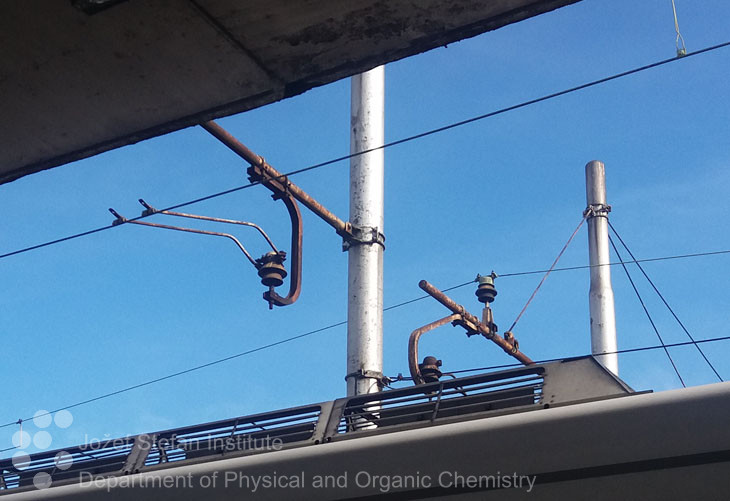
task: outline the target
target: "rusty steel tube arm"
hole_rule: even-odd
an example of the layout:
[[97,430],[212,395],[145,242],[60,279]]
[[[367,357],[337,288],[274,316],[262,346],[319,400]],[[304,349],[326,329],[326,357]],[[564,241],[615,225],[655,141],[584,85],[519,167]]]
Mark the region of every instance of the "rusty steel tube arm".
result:
[[515,345],[498,336],[487,326],[480,322],[478,318],[472,314],[468,312],[465,308],[454,301],[437,288],[424,279],[419,282],[419,287],[432,297],[454,313],[461,316],[464,320],[473,325],[482,335],[496,344],[508,354],[516,359],[525,365],[530,365],[535,363],[523,353],[519,351]]
[[448,323],[452,322],[461,318],[461,314],[452,314],[452,315],[442,318],[415,330],[411,334],[409,338],[408,349],[408,360],[410,373],[413,380],[414,384],[418,385],[426,383],[421,374],[419,367],[418,354],[418,344],[421,336],[426,333]]
[[165,210],[158,210],[151,206],[145,201],[143,199],[139,199],[140,204],[146,209],[142,215],[146,216],[154,214],[162,214],[186,218],[231,224],[241,225],[251,227],[257,230],[267,242],[274,252],[279,252],[272,240],[260,226],[251,222],[212,217]]
[[263,158],[252,151],[214,121],[209,121],[199,124],[206,130],[239,156],[249,163],[254,169],[254,174],[250,168],[251,181],[260,182],[268,186],[265,181],[273,181],[279,184],[298,201],[317,215],[336,230],[335,231],[343,237],[351,234],[351,226],[346,222],[342,220],[322,205],[270,165]]

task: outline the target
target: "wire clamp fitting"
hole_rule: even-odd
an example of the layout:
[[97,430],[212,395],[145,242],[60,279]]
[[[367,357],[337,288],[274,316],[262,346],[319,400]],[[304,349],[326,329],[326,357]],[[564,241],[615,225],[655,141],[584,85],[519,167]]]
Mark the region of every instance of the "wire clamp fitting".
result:
[[589,219],[596,217],[607,217],[611,210],[611,206],[606,204],[590,204],[583,212],[584,218]]
[[385,235],[379,231],[377,227],[363,226],[352,225],[349,221],[345,225],[345,231],[341,233],[343,240],[342,248],[343,252],[348,251],[352,246],[359,245],[368,245],[377,244],[385,249]]
[[109,212],[116,218],[112,223],[112,226],[116,226],[127,222],[126,218],[122,216],[112,208],[108,208]]
[[512,332],[508,331],[504,333],[504,339],[507,343],[511,345],[511,349],[505,349],[506,352],[513,354],[517,353],[519,349],[519,341],[515,337]]

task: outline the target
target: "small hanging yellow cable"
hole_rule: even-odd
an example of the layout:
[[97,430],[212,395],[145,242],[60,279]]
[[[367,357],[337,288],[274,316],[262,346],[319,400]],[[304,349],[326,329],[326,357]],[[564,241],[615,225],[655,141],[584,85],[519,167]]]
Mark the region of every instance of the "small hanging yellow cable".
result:
[[676,33],[676,42],[675,40],[676,47],[677,57],[682,57],[686,55],[686,49],[684,41],[679,29],[675,1],[671,0],[673,9],[675,29]]

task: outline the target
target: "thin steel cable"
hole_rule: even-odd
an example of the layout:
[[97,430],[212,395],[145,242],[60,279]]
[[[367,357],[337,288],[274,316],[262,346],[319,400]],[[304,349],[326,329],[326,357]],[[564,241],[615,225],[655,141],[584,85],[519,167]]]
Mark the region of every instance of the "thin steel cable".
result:
[[[123,393],[170,379],[228,361],[234,359],[261,351],[302,338],[347,324],[347,321],[340,322],[316,329],[278,341],[264,345],[206,363],[141,383],[130,386],[95,397],[50,411],[44,414],[40,414],[24,420],[26,420],[52,414],[62,410],[66,410],[111,397]],[[0,425],[0,429],[17,424],[18,420],[14,422]]]
[[[719,251],[712,251],[697,253],[658,257],[652,258],[647,258],[639,260],[624,261],[620,261],[603,264],[593,265],[582,265],[560,268],[556,268],[552,271],[568,271],[585,269],[602,266],[613,266],[625,264],[639,263],[660,261],[689,258],[709,256],[713,255],[730,254],[730,250],[721,250]],[[519,272],[512,273],[498,274],[499,277],[512,277],[544,273],[548,270],[535,270],[531,271]]]
[[[647,351],[668,348],[681,347],[696,344],[724,341],[730,340],[730,336],[717,337],[699,340],[692,342],[688,341],[668,344],[645,346],[641,347],[623,349],[604,353],[601,355],[623,354]],[[477,372],[498,369],[524,366],[520,363],[511,363],[468,369],[454,370],[449,373],[459,374],[457,373]],[[564,360],[567,358],[564,357],[560,358],[552,358],[535,361],[536,364],[546,363],[556,361]],[[592,355],[589,354],[576,357],[568,357],[568,359],[573,358],[579,358]]]
[[[410,304],[419,301],[432,297],[428,295],[424,295],[416,298],[401,302],[384,308],[383,311],[387,311]],[[447,288],[443,289],[442,292],[448,292],[468,285],[472,284],[476,282],[476,280],[472,280]]]
[[[621,264],[631,285],[649,321],[661,344],[666,345],[665,344],[642,298],[625,264]],[[680,373],[667,348],[665,347],[664,350],[671,364],[683,387],[687,387]],[[613,240],[609,234],[609,241],[619,260],[621,260],[620,254]]]
[[514,321],[507,332],[511,332],[524,313],[531,302],[542,285],[553,270],[564,253],[582,226],[586,219],[588,213],[586,213],[581,220],[579,224],[561,250],[548,270],[544,275],[539,283]]
[[[339,157],[285,173],[281,177],[288,177],[337,163],[348,159],[409,142],[499,115],[556,98],[618,79],[677,61],[680,57],[674,57],[639,67],[550,94],[507,107],[403,138],[372,148]],[[42,248],[114,228],[114,224],[100,227],[2,254],[0,254],[0,259]],[[172,210],[191,205],[240,191],[259,184],[255,182],[225,190],[171,206],[161,210]],[[721,49],[730,46],[730,41],[728,41],[685,54],[681,59],[684,59]],[[142,219],[142,217],[129,219],[133,221]]]
[[[654,283],[640,264],[641,263],[635,262],[638,268],[659,297],[690,340],[694,342],[694,338],[693,337],[663,296]],[[699,345],[695,345],[695,346],[704,360],[714,373],[720,382],[724,380],[723,379],[708,358]],[[622,245],[634,261],[636,261],[635,257],[624,241],[609,220],[608,225],[614,234],[619,240]]]
[[[48,412],[51,413],[83,405],[142,387],[146,386],[192,372],[259,351],[333,328],[347,324],[347,320],[314,330],[273,343],[233,355],[175,373],[96,397]],[[630,261],[621,261],[608,264],[612,265],[683,258],[697,257],[730,253],[730,249],[725,251],[716,251],[705,253],[699,253],[676,256],[670,256]],[[388,311],[425,299],[431,296],[426,295],[386,307],[383,311]],[[530,271],[498,275],[502,277],[518,276],[532,274],[543,273],[547,270]],[[475,279],[442,290],[451,291],[475,283]],[[591,268],[591,265],[580,266],[554,269],[553,271],[562,271]],[[0,426],[2,428],[14,425],[19,421],[15,421]],[[666,346],[680,346],[693,343],[685,343]],[[504,367],[514,366],[509,364]],[[695,341],[699,343],[707,341]]]
[[[636,259],[624,261],[620,261],[603,264],[591,265],[583,265],[558,268],[553,268],[553,272],[569,271],[586,269],[603,266],[613,266],[625,264],[636,264],[644,262],[651,262],[669,260],[690,258],[711,256],[715,255],[730,254],[730,250],[724,250],[720,251],[710,251],[710,252],[658,257],[654,258]],[[545,273],[549,270],[533,270],[531,271],[497,274],[499,278],[505,278]],[[383,310],[386,311],[420,301],[432,297],[428,295],[424,295],[408,300],[387,307]],[[476,279],[443,289],[443,293],[476,283]]]

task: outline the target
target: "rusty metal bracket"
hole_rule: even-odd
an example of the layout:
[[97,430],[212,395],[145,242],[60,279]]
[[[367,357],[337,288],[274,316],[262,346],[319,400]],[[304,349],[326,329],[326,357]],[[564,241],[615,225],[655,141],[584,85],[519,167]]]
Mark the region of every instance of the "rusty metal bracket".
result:
[[277,294],[272,287],[262,296],[270,305],[283,306],[292,304],[297,300],[301,292],[302,274],[302,253],[303,231],[301,214],[296,201],[289,190],[289,183],[287,178],[277,179],[270,177],[260,166],[252,165],[247,170],[250,181],[259,182],[271,191],[273,200],[282,200],[289,214],[292,228],[291,237],[291,264],[290,287],[287,296],[283,297]]
[[462,317],[463,321],[476,328],[476,330],[486,338],[495,343],[507,353],[521,362],[525,365],[530,365],[535,363],[518,349],[518,344],[510,332],[506,339],[495,335],[493,328],[480,322],[477,317],[465,310],[465,308],[454,301],[437,288],[425,280],[419,281],[419,287],[455,314]]
[[413,331],[409,337],[408,350],[408,356],[409,370],[413,381],[415,385],[425,384],[425,380],[420,370],[418,358],[418,346],[421,336],[426,333],[439,327],[449,323],[457,324],[463,320],[462,315],[456,313],[430,323]]
[[358,227],[339,218],[298,186],[290,181],[287,176],[281,173],[265,161],[263,157],[256,154],[213,120],[199,124],[207,131],[244,160],[250,164],[248,171],[250,181],[262,183],[270,189],[275,186],[277,190],[288,194],[310,210],[333,228],[337,234],[343,238],[343,250],[349,249],[352,245],[367,244],[375,243],[384,246],[385,237],[377,228],[367,227]]

